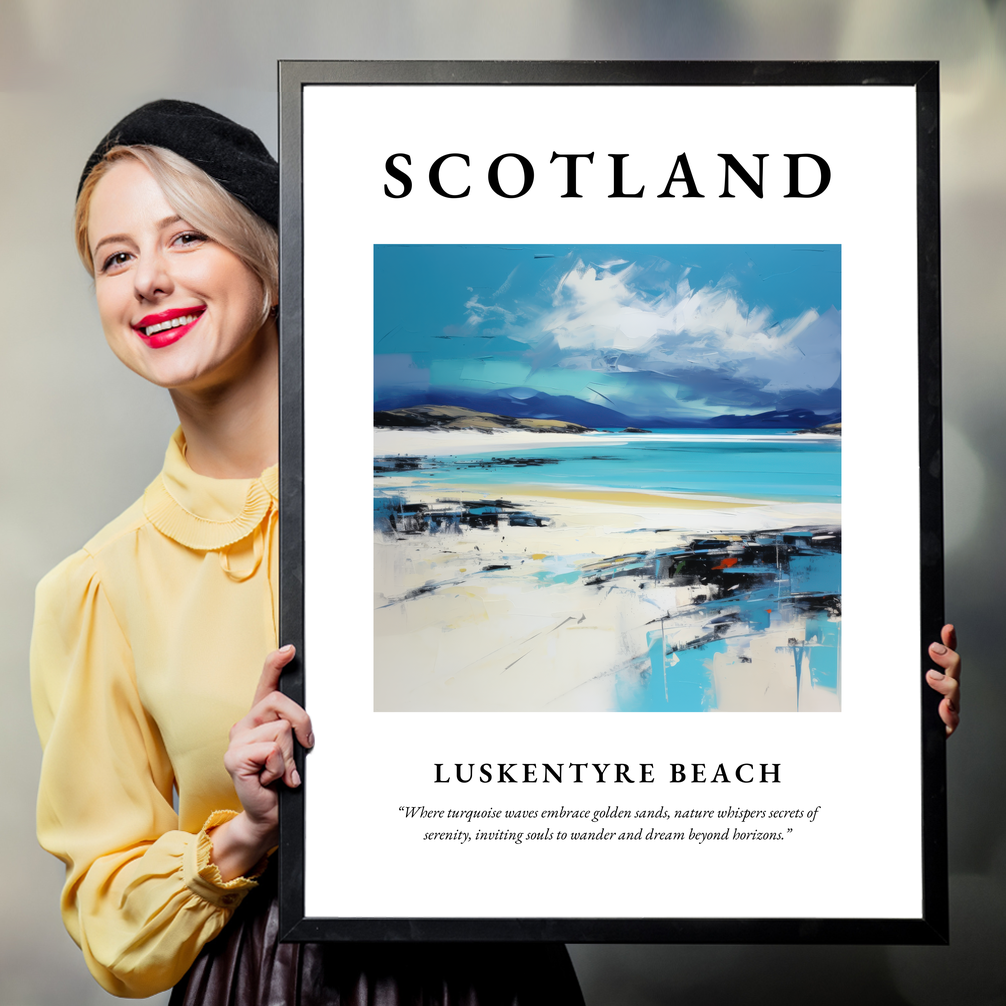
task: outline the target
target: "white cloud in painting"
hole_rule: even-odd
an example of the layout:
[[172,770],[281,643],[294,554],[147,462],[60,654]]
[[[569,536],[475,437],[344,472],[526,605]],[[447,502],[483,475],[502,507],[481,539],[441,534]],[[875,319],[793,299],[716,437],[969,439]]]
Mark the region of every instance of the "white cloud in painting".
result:
[[[480,325],[488,321],[498,319],[512,326],[516,321],[516,316],[501,305],[497,304],[484,304],[480,301],[478,293],[474,293],[465,304],[466,316],[463,329],[459,334],[470,334],[475,332]],[[507,291],[517,269],[515,268],[510,274],[499,289],[493,294],[493,298]]]
[[[535,345],[539,352],[551,347],[560,366],[609,373],[649,372],[679,378],[698,371],[714,371],[769,393],[787,389],[824,389],[837,386],[841,378],[840,313],[832,307],[823,314],[811,309],[793,318],[774,321],[769,307],[750,308],[726,282],[693,289],[686,273],[676,285],[648,291],[633,285],[641,270],[635,264],[619,269],[589,266],[580,261],[560,278],[552,296],[551,309],[530,324],[520,324],[514,316],[506,317],[508,336]],[[487,309],[470,301],[467,308],[486,320]]]
[[517,272],[520,266],[515,266],[501,286],[495,291],[492,296],[495,301],[497,299],[508,291],[513,281],[514,276]]

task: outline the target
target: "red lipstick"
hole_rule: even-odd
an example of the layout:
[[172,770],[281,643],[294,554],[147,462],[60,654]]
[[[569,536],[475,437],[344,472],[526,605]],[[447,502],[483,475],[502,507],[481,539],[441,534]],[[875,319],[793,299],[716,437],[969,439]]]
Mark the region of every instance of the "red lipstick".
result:
[[[192,329],[206,309],[201,305],[184,308],[176,308],[145,316],[132,326],[135,333],[151,348],[161,348],[178,341]],[[177,323],[182,319],[190,319],[182,324]]]

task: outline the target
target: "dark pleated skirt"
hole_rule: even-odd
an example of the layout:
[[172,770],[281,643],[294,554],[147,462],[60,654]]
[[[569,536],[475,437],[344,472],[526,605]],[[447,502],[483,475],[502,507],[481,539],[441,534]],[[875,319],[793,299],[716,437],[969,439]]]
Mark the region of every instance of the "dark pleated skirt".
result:
[[250,893],[219,936],[206,945],[183,980],[173,990],[169,1006],[583,1006],[583,997],[564,944],[486,943],[463,944],[371,943],[278,943],[278,913],[273,869],[269,871],[260,887]]

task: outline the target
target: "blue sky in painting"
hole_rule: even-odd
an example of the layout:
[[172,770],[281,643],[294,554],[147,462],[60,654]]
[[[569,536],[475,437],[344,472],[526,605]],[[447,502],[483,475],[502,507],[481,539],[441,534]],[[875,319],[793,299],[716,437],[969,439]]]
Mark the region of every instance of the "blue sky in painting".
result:
[[461,404],[506,414],[506,402],[542,403],[541,412],[562,413],[564,402],[601,406],[625,416],[672,422],[802,408],[824,415],[841,411],[841,262],[839,245],[604,245],[600,246],[378,245],[374,249],[375,405],[382,410],[420,404]]

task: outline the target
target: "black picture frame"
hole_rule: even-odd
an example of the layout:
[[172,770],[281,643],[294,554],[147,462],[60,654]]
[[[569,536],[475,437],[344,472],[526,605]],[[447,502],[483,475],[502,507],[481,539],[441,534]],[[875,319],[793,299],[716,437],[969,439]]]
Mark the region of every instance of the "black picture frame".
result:
[[414,84],[443,86],[612,85],[787,87],[797,86],[912,87],[915,93],[917,182],[920,539],[918,557],[921,578],[921,636],[917,642],[922,717],[919,751],[922,769],[922,816],[918,830],[923,866],[923,904],[918,918],[325,918],[305,915],[305,808],[312,795],[310,761],[300,749],[296,756],[304,784],[299,790],[282,790],[279,865],[281,933],[286,941],[502,941],[868,944],[936,944],[948,942],[948,905],[944,728],[937,715],[938,696],[924,684],[928,642],[939,638],[944,606],[943,585],[940,338],[939,69],[935,62],[526,62],[281,61],[279,71],[281,193],[280,226],[281,449],[281,559],[280,642],[296,644],[299,654],[283,675],[282,690],[311,711],[309,682],[310,652],[304,648],[304,570],[304,492],[302,124],[302,97],[305,86]]

